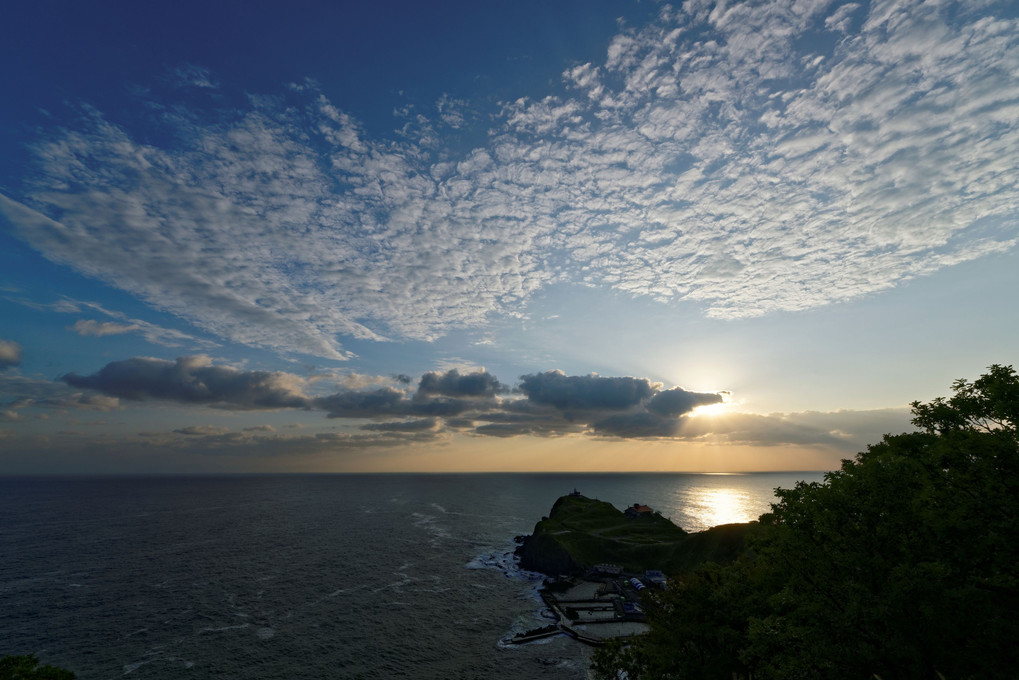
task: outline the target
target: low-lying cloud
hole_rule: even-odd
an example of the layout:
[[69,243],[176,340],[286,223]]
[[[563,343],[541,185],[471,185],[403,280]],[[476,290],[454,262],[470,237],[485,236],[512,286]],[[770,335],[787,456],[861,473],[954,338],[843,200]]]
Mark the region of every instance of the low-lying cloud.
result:
[[522,376],[520,389],[532,403],[549,405],[564,411],[605,409],[612,410],[632,408],[651,398],[662,385],[644,378],[587,376],[568,376],[560,371],[549,371],[542,373]]
[[9,373],[0,374],[0,394],[8,399],[0,404],[0,409],[4,409],[6,421],[25,421],[47,416],[50,411],[86,411],[107,412],[121,409],[121,402],[117,397],[95,392],[84,392],[74,389],[63,383]]
[[153,399],[218,406],[233,409],[305,408],[309,402],[300,392],[302,378],[283,372],[245,371],[227,366],[214,366],[210,358],[203,356],[188,356],[172,361],[141,357],[111,362],[91,376],[80,376],[74,373],[63,375],[61,380],[74,387],[92,389],[123,399],[137,401]]
[[[695,392],[634,376],[570,376],[557,370],[528,374],[512,389],[485,370],[430,372],[410,384],[391,378],[358,377],[358,389],[343,388],[342,376],[335,376],[333,393],[312,394],[323,385],[292,373],[248,370],[215,364],[205,356],[188,356],[172,361],[142,357],[112,362],[92,375],[67,374],[59,382],[31,379],[9,373],[0,375],[1,392],[16,397],[0,405],[0,418],[8,428],[24,426],[52,411],[121,411],[131,402],[168,402],[241,412],[276,411],[272,423],[229,430],[229,421],[190,425],[166,432],[145,434],[173,446],[185,446],[176,439],[187,438],[192,449],[204,442],[218,450],[258,442],[259,448],[280,447],[292,439],[277,432],[286,422],[285,411],[319,412],[328,419],[340,421],[342,431],[326,437],[344,448],[387,446],[432,442],[455,435],[481,437],[591,437],[601,439],[638,439],[705,444],[768,447],[813,447],[850,455],[887,434],[911,430],[908,409],[757,414],[722,409],[708,415],[698,414],[697,407],[729,403],[728,392]],[[404,387],[377,386],[384,379]]]
[[723,393],[697,393],[678,388],[662,389],[662,383],[636,377],[568,376],[559,370],[523,375],[516,393],[487,371],[462,372],[457,369],[423,374],[414,390],[390,386],[374,387],[375,382],[361,375],[353,384],[370,386],[364,389],[345,389],[329,394],[313,396],[307,393],[313,381],[287,372],[250,371],[215,364],[206,356],[188,356],[173,361],[141,357],[112,362],[90,376],[68,374],[60,378],[71,387],[91,389],[108,396],[131,401],[160,400],[238,410],[304,409],[322,411],[330,419],[367,419],[375,421],[362,429],[380,432],[404,432],[442,429],[503,437],[519,435],[554,436],[584,432],[623,437],[669,437],[677,431],[679,420],[698,406],[723,402]]
[[462,374],[455,368],[444,373],[430,372],[423,375],[419,384],[418,391],[422,394],[435,394],[452,397],[478,398],[485,397],[493,397],[508,390],[495,377],[486,371]]
[[[416,442],[432,440],[445,432],[484,437],[555,437],[583,435],[601,438],[650,439],[761,446],[817,446],[852,453],[887,433],[910,429],[906,408],[869,411],[811,412],[763,415],[725,411],[709,416],[696,415],[697,407],[727,403],[728,392],[695,392],[676,387],[665,389],[660,382],[629,376],[569,375],[557,370],[523,375],[513,391],[487,371],[462,372],[458,370],[425,373],[414,387],[396,379],[405,389],[390,386],[376,387],[377,382],[362,375],[356,384],[370,386],[362,389],[346,389],[323,395],[309,395],[313,381],[287,372],[248,371],[214,364],[207,356],[192,356],[170,361],[140,357],[111,363],[91,376],[66,375],[61,379],[72,387],[100,392],[35,399],[38,405],[101,409],[118,408],[121,401],[159,400],[242,411],[299,409],[322,412],[327,418],[354,421],[361,432],[379,436],[386,434]],[[229,434],[211,426],[195,426],[174,431],[180,435],[224,438]],[[269,426],[245,429],[244,433],[276,431]],[[13,419],[22,404],[8,404]]]

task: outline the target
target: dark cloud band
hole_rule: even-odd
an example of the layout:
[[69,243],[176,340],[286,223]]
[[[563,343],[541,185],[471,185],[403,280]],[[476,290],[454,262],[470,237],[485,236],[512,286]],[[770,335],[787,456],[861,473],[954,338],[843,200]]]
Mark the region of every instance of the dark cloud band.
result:
[[550,371],[542,373],[521,376],[521,390],[532,403],[550,405],[562,410],[622,409],[631,408],[650,398],[661,385],[643,378],[586,376],[568,376],[560,371]]
[[82,376],[72,373],[62,376],[61,380],[74,387],[92,389],[127,400],[157,399],[187,403],[218,405],[228,408],[242,409],[306,408],[309,400],[298,391],[299,379],[290,374],[279,372],[245,371],[225,366],[214,366],[206,356],[179,357],[175,362],[157,359],[140,357],[109,363],[93,375]]
[[[604,436],[655,438],[676,436],[681,418],[699,406],[723,402],[722,393],[699,393],[676,388],[663,390],[661,383],[635,377],[569,376],[556,370],[522,376],[519,392],[523,397],[508,395],[509,389],[485,370],[462,374],[457,370],[424,373],[414,392],[389,386],[366,390],[346,390],[315,398],[304,394],[305,379],[285,372],[246,371],[226,366],[214,366],[208,357],[192,356],[171,361],[140,357],[112,362],[90,376],[67,374],[61,379],[72,387],[91,389],[126,400],[163,400],[241,410],[266,409],[315,409],[335,419],[357,418],[378,421],[362,428],[380,432],[432,431],[442,428],[492,436],[555,436],[587,431]],[[395,381],[401,386],[409,383],[404,375]]]

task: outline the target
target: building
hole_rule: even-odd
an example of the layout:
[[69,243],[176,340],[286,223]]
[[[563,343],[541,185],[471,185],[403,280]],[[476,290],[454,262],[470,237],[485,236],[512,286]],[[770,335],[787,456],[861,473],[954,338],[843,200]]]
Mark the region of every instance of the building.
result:
[[619,565],[608,563],[602,563],[595,565],[593,570],[596,574],[612,576],[620,576],[623,570],[621,566]]
[[632,506],[627,508],[624,514],[628,517],[632,517],[649,516],[653,514],[654,510],[648,506],[635,503]]
[[661,589],[667,589],[667,580],[664,574],[661,570],[653,570],[649,569],[644,571],[644,580]]

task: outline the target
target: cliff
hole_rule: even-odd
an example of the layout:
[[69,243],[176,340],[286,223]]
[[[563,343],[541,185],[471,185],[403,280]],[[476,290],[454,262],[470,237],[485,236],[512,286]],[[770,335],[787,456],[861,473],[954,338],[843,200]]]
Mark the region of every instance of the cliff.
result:
[[612,563],[622,566],[626,571],[639,573],[645,569],[659,569],[669,573],[680,573],[708,561],[723,563],[733,560],[743,550],[744,538],[751,524],[729,524],[690,534],[658,514],[630,518],[607,502],[579,496],[563,496],[556,501],[548,517],[543,517],[536,525],[532,534],[524,539],[517,551],[523,568],[552,575],[584,573],[598,563]]

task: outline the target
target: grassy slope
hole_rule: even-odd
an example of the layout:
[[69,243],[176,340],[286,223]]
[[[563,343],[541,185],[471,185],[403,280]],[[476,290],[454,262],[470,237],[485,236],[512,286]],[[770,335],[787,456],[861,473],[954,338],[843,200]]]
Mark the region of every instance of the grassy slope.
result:
[[725,525],[691,535],[660,515],[630,518],[607,502],[581,497],[564,496],[557,500],[548,518],[544,518],[536,525],[533,536],[543,545],[555,544],[565,550],[576,564],[589,567],[602,562],[616,563],[633,572],[657,568],[670,573],[685,571],[705,561],[729,561],[741,550],[748,525]]

